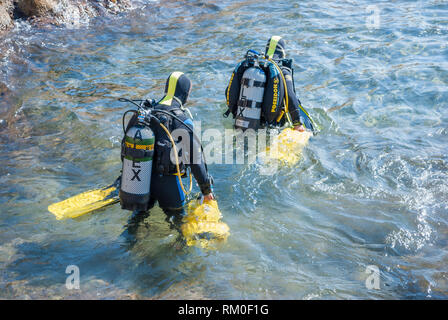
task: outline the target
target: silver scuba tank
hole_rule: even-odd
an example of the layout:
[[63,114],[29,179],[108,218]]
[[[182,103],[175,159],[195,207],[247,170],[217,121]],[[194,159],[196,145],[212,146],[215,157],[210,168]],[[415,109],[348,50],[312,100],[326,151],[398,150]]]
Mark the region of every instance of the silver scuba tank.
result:
[[119,196],[122,209],[144,211],[148,210],[148,206],[150,197],[150,190],[152,167],[155,137],[153,131],[148,127],[140,124],[136,124],[127,130],[122,146],[122,151],[123,161],[121,183]]
[[235,127],[243,130],[243,131],[249,128],[254,129],[259,129],[261,114],[261,109],[265,87],[266,80],[266,76],[263,70],[258,67],[250,67],[243,73],[239,99],[237,106],[237,114],[235,118]]

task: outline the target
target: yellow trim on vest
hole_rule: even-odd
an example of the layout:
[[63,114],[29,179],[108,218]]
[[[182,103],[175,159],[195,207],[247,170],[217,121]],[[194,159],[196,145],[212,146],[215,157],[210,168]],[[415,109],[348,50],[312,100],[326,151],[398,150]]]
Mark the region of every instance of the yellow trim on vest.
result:
[[285,113],[285,112],[283,109],[280,114],[277,118],[276,121],[277,123],[280,122],[283,117]]
[[268,58],[272,58],[275,52],[275,50],[279,41],[282,38],[279,36],[272,36],[270,41],[268,50],[266,55],[267,55]]
[[[285,94],[284,103],[284,111],[289,122],[291,123],[291,120],[289,116],[289,100],[287,86],[285,78],[282,71],[276,62],[270,58],[268,58],[268,61],[272,62],[280,74],[281,77],[284,85]],[[281,117],[277,118],[277,122],[279,122],[283,116],[283,114],[281,114]]]
[[169,76],[168,88],[167,92],[165,96],[160,102],[160,104],[171,106],[172,102],[176,89],[177,83],[179,79],[183,74],[182,72],[174,72]]
[[229,96],[230,88],[232,84],[234,78],[235,72],[232,72],[232,74],[229,84],[227,88],[226,98],[227,100],[227,107],[229,104],[229,99],[230,101]]

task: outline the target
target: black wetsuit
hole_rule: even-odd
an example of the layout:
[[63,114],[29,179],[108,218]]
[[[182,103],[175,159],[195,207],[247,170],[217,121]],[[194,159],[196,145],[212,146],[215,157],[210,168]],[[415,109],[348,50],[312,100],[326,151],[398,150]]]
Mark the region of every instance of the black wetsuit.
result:
[[[201,154],[201,149],[197,140],[193,138],[193,133],[188,130],[184,124],[188,125],[193,130],[193,122],[180,108],[179,103],[174,99],[171,106],[160,104],[154,108],[172,113],[178,118],[183,121],[184,125],[177,120],[172,118],[168,128],[171,133],[176,130],[185,130],[185,136],[188,136],[190,140],[186,145],[190,145],[189,160],[187,165],[190,169],[200,188],[203,194],[207,194],[211,192],[211,185],[204,160]],[[174,171],[168,175],[161,174],[157,167],[157,146],[154,157],[151,184],[151,204],[153,205],[155,201],[158,201],[160,208],[167,210],[180,210],[185,203],[185,195],[180,185],[179,180]],[[156,143],[162,140],[169,140],[165,131],[160,126],[154,129]],[[189,182],[186,178],[184,184],[188,187]],[[179,160],[182,156],[182,152],[186,150],[180,150]]]

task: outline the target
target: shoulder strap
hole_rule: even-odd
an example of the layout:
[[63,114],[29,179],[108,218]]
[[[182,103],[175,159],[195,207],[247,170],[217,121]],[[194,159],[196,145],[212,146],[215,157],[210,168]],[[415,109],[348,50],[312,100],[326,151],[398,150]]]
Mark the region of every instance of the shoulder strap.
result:
[[184,110],[183,110],[179,108],[174,108],[170,110],[168,110],[176,116],[179,117],[184,117],[186,116]]

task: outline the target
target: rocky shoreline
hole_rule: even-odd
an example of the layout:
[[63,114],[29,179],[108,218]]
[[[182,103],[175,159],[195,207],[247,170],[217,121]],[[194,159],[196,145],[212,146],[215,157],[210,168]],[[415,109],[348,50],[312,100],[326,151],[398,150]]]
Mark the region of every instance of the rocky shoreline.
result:
[[0,0],[0,34],[8,31],[14,29],[14,21],[18,19],[25,19],[37,24],[70,25],[76,25],[88,20],[90,18],[101,15],[105,13],[117,13],[131,8],[131,0]]

